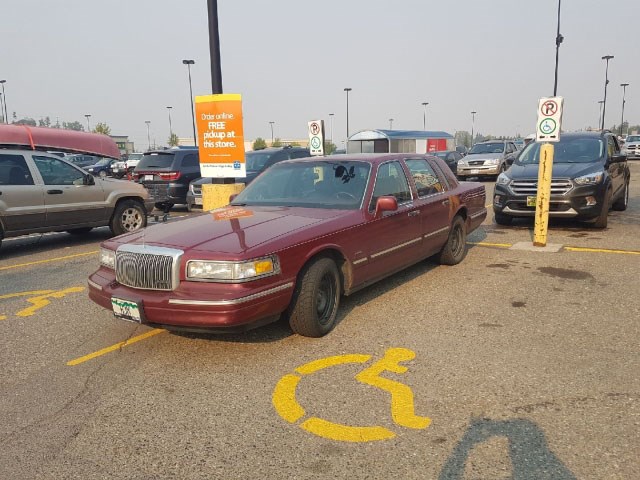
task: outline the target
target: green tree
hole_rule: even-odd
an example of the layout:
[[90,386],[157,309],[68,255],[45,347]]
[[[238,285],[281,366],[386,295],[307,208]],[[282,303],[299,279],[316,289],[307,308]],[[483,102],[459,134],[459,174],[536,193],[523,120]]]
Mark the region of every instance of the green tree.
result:
[[171,133],[171,134],[168,140],[168,144],[171,148],[172,147],[178,146],[179,142],[179,139],[176,133]]
[[14,120],[13,124],[18,125],[22,125],[37,126],[36,122],[33,118],[27,117],[18,120]]
[[43,127],[50,127],[51,125],[50,117],[48,116],[43,119],[39,119],[38,124],[38,126]]
[[111,130],[109,126],[106,123],[100,122],[95,127],[93,131],[94,133],[98,133],[106,135],[110,135],[111,134]]
[[64,122],[63,120],[62,127],[64,129],[78,131],[84,131],[84,127],[81,123],[77,121],[71,122]]
[[336,145],[331,142],[332,141],[325,140],[324,145],[325,154],[328,155],[332,154],[337,148]]
[[252,148],[254,149],[252,150],[260,150],[266,148],[266,142],[263,138],[259,137],[254,141]]
[[271,146],[274,147],[282,147],[283,145],[283,144],[280,138],[275,138]]

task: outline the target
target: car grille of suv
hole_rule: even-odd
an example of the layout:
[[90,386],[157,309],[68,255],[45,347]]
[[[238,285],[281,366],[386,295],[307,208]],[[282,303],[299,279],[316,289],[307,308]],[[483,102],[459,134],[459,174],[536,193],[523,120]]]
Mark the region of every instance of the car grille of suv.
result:
[[134,288],[143,289],[171,291],[176,289],[179,284],[179,272],[180,258],[184,252],[178,250],[159,247],[137,245],[121,245],[116,252],[116,280],[123,285]]
[[[513,180],[510,185],[511,190],[518,195],[537,195],[537,180]],[[569,192],[573,187],[571,180],[552,180],[551,185],[551,195],[563,195]]]
[[485,161],[483,160],[478,160],[474,161],[470,161],[467,163],[471,166],[479,166],[484,165]]

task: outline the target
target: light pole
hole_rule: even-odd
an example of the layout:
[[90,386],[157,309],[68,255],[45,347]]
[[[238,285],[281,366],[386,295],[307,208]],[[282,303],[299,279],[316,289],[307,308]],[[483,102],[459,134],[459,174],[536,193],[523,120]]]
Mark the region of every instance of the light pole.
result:
[[558,71],[559,57],[559,51],[560,45],[563,41],[564,37],[560,33],[560,20],[561,4],[561,0],[558,0],[557,26],[556,47],[555,73],[554,82],[554,94],[553,92],[554,97],[557,96]]
[[2,86],[2,93],[4,105],[4,111],[3,115],[5,119],[5,123],[9,124],[8,119],[8,112],[6,100],[6,96],[4,84],[7,83],[5,79],[1,80],[0,79],[0,83]]
[[271,130],[271,146],[273,146],[274,140],[274,128],[273,126],[275,122],[273,121],[269,121],[270,126]]
[[607,86],[609,82],[608,77],[608,68],[609,60],[615,57],[612,55],[606,55],[601,58],[606,61],[605,80],[605,84],[603,104],[601,130],[604,130],[605,122],[606,108],[607,90]]
[[598,101],[599,107],[599,113],[598,126],[599,128],[602,122],[602,109],[604,101],[603,100],[599,100],[601,101]]
[[330,141],[333,145],[333,121],[334,113],[330,113],[329,115],[330,119]]
[[169,122],[170,138],[169,136],[171,142],[173,136],[172,127],[171,112],[172,106],[167,106],[168,116]]
[[150,124],[151,122],[149,120],[145,121],[145,122],[147,126],[148,140],[148,150],[151,150],[150,130]]
[[426,131],[426,108],[429,103],[427,102],[422,102],[423,110],[423,130]]
[[346,93],[346,133],[347,140],[348,142],[349,134],[349,92],[353,89],[351,88],[343,88]]
[[189,88],[190,92],[191,112],[192,119],[193,133],[194,145],[197,146],[196,128],[195,123],[195,116],[193,100],[192,83],[190,70],[191,66],[195,64],[195,61],[191,59],[185,59],[181,62],[187,66],[188,70]]
[[5,117],[5,113],[3,100],[2,98],[2,94],[0,91],[0,114],[1,114],[3,119],[3,123],[8,123]]
[[473,111],[471,112],[472,116],[472,124],[471,137],[470,148],[473,147],[474,139],[474,132],[475,116],[477,112],[475,111]]
[[87,123],[87,131],[90,132],[90,120],[91,114],[85,114],[84,116],[86,117]]
[[393,128],[393,120],[395,119],[391,118],[389,120],[389,129],[392,130]]
[[622,112],[620,128],[620,134],[618,135],[622,136],[623,132],[624,116],[624,110],[626,101],[625,100],[626,91],[626,87],[629,86],[629,83],[623,83],[619,85],[623,87],[623,90]]

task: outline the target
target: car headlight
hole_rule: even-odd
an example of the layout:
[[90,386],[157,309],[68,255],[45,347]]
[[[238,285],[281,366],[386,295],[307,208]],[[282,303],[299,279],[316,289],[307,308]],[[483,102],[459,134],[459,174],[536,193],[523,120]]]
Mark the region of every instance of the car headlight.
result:
[[578,185],[590,185],[597,184],[601,182],[604,176],[604,172],[601,171],[596,172],[581,176],[574,179],[574,182]]
[[500,163],[500,160],[498,159],[487,159],[486,161],[485,159],[485,164],[490,165],[496,165]]
[[233,262],[194,260],[187,261],[187,280],[198,280],[226,282],[243,282],[280,273],[278,257],[271,256],[244,262]]
[[507,185],[509,184],[511,179],[503,172],[497,177],[496,184],[499,185]]
[[462,160],[458,160],[457,164],[460,166],[464,166],[466,163],[465,161],[461,159]]
[[100,251],[100,264],[106,268],[115,269],[116,252],[112,250],[101,248]]

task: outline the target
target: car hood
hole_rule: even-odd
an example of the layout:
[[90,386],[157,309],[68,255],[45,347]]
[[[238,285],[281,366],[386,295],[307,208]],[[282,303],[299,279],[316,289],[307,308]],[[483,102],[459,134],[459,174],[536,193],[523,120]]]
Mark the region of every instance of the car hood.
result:
[[[293,207],[248,207],[225,207],[182,220],[157,225],[135,232],[118,237],[105,243],[106,247],[115,249],[119,244],[142,244],[181,249],[193,256],[200,252],[205,252],[202,258],[215,258],[223,260],[250,258],[267,254],[281,249],[294,243],[300,243],[328,233],[345,225],[344,217],[361,215],[360,210],[337,210]],[[220,219],[221,215],[235,212],[238,218],[232,219]]]
[[502,153],[488,153],[484,154],[469,154],[464,157],[463,158],[464,161],[483,160],[490,159],[502,158],[504,154]]
[[[598,162],[594,163],[553,163],[552,178],[573,178],[603,169],[603,165]],[[532,178],[537,179],[538,177],[539,164],[522,164],[514,163],[507,172],[508,176],[514,179]]]

